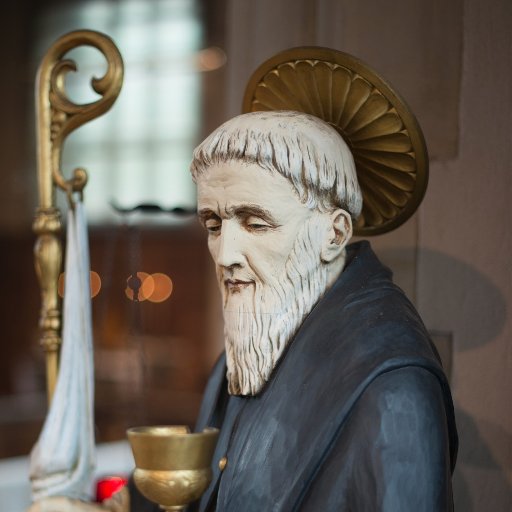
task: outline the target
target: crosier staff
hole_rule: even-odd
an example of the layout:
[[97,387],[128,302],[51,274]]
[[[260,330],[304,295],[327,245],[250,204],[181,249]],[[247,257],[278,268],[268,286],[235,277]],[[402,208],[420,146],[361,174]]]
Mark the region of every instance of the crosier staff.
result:
[[[51,402],[58,374],[58,356],[60,344],[61,316],[58,299],[57,286],[62,260],[62,247],[59,239],[62,227],[60,211],[56,208],[55,197],[56,188],[63,190],[71,200],[72,193],[82,193],[87,181],[87,173],[81,168],[75,169],[71,178],[66,179],[61,172],[61,157],[64,141],[71,132],[85,123],[107,112],[118,97],[123,82],[123,63],[120,53],[110,38],[95,31],[81,30],[65,34],[53,44],[44,57],[38,70],[36,89],[37,145],[37,163],[39,202],[33,226],[34,231],[38,236],[35,246],[35,265],[41,289],[42,308],[39,323],[42,331],[41,344],[46,353],[48,401]],[[68,72],[77,70],[75,62],[64,57],[67,52],[79,46],[91,46],[96,48],[105,56],[108,65],[105,76],[91,79],[92,89],[102,97],[96,101],[85,104],[75,104],[67,97],[65,89],[65,77]]]

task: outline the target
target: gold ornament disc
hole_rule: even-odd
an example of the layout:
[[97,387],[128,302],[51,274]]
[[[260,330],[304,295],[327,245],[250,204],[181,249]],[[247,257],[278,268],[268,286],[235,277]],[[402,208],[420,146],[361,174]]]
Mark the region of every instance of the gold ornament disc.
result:
[[414,115],[400,96],[375,72],[355,57],[339,51],[316,47],[300,47],[281,52],[265,62],[253,73],[246,88],[243,104],[243,112],[282,110],[291,110],[311,114],[325,121],[335,128],[349,146],[354,158],[363,198],[363,211],[354,226],[354,234],[361,236],[377,235],[393,230],[403,223],[414,213],[424,197],[428,181],[428,155],[422,131]]

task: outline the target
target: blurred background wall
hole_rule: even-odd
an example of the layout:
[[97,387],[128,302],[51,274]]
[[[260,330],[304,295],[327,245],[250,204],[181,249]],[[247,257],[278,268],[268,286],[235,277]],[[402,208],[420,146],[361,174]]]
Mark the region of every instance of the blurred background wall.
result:
[[[353,53],[382,73],[410,104],[425,132],[431,159],[430,185],[419,212],[397,231],[373,239],[372,243],[418,308],[442,353],[452,382],[461,446],[454,482],[457,510],[468,512],[484,510],[507,511],[512,509],[512,327],[510,308],[512,300],[511,240],[512,148],[510,121],[512,114],[512,4],[507,0],[494,0],[484,3],[477,0],[380,0],[213,0],[209,1],[161,0],[170,19],[188,9],[195,17],[184,33],[197,30],[195,45],[166,64],[174,70],[182,67],[184,76],[170,80],[198,84],[196,102],[184,113],[170,106],[153,139],[146,136],[157,113],[130,129],[141,136],[148,161],[156,154],[163,157],[139,171],[163,176],[157,187],[166,191],[165,159],[172,160],[179,181],[185,183],[182,197],[194,198],[185,181],[184,157],[163,151],[168,147],[183,152],[221,122],[239,113],[244,87],[253,69],[277,51],[300,45],[322,45]],[[103,277],[103,288],[94,301],[97,365],[98,439],[122,439],[124,427],[140,421],[193,421],[208,371],[219,350],[220,316],[203,236],[194,221],[177,220],[164,215],[132,217],[106,213],[91,225],[92,263]],[[38,290],[32,268],[30,223],[36,203],[32,97],[35,69],[49,41],[71,28],[107,28],[108,8],[131,9],[128,23],[154,19],[133,0],[117,1],[5,2],[0,9],[0,60],[2,64],[0,134],[0,261],[2,270],[0,388],[0,458],[29,452],[45,412],[43,359],[37,346]],[[168,274],[175,284],[172,294],[165,301],[134,304],[125,293],[126,279],[133,271]],[[129,174],[119,155],[112,160],[119,168],[119,180],[97,185],[110,191],[106,197],[133,207],[139,199],[134,191],[115,197],[127,181],[137,182],[137,165],[131,165]],[[147,46],[148,35],[139,27],[136,32],[112,34],[123,55]],[[174,55],[176,42],[163,36],[158,46],[147,48],[148,55]],[[74,26],[62,13],[82,11],[86,5],[88,26]],[[78,141],[66,158],[74,165],[82,165],[86,154]],[[160,75],[167,62],[139,68],[139,77]],[[130,119],[137,119],[137,86],[131,99]],[[156,93],[150,83],[140,87],[140,99]],[[174,140],[172,134],[186,129],[190,132],[187,142]],[[124,152],[116,140],[105,154]],[[139,201],[163,202],[150,194]],[[162,96],[174,94],[163,81]],[[175,188],[176,180],[169,182],[169,197]],[[97,163],[90,161],[91,177]]]

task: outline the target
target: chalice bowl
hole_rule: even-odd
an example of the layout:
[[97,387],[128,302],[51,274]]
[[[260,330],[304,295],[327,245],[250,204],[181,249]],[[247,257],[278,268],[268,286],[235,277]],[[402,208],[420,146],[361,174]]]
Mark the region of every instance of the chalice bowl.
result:
[[187,426],[149,426],[132,428],[126,432],[133,452],[136,468],[134,474],[134,482],[141,493],[151,501],[156,502],[165,511],[177,511],[182,510],[190,503],[200,498],[207,488],[212,478],[211,463],[219,431],[213,428],[207,428],[199,433],[191,433]]

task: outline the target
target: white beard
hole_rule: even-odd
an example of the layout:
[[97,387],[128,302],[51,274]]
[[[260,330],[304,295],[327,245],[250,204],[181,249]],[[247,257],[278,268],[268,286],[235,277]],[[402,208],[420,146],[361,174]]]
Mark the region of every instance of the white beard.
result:
[[304,320],[327,288],[328,273],[327,265],[320,260],[321,232],[319,220],[314,216],[303,227],[299,233],[285,266],[285,275],[268,284],[255,283],[254,292],[248,299],[231,304],[222,285],[221,289],[224,295],[224,326],[227,366],[228,392],[234,395],[254,395],[260,392],[272,373],[288,344]]

